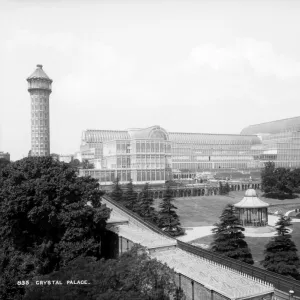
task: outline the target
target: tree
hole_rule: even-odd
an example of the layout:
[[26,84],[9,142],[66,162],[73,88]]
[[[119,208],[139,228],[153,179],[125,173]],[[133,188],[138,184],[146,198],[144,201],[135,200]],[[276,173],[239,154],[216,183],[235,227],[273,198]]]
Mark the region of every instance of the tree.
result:
[[234,207],[232,204],[228,204],[224,209],[220,217],[220,222],[215,224],[216,227],[211,230],[214,234],[214,240],[212,243],[212,251],[213,251],[219,254],[227,256],[231,258],[239,260],[249,264],[254,264],[253,258],[249,248],[245,240],[244,239],[245,237],[243,233],[244,229],[240,224],[240,222],[234,211]]
[[266,161],[265,166],[261,173],[261,188],[263,192],[268,193],[273,192],[275,191],[275,187],[277,182],[277,178],[275,172],[275,163],[273,162],[267,162]]
[[[37,279],[40,280],[61,280],[63,286],[52,286],[42,287],[34,285],[26,288],[26,294],[23,300],[40,300],[44,299],[50,300],[59,299],[60,295],[64,295],[64,300],[79,300],[83,299],[112,300],[123,300],[127,299],[144,300],[166,300],[175,295],[177,290],[174,279],[174,271],[165,265],[149,257],[144,248],[136,246],[129,251],[121,255],[119,259],[102,260],[96,261],[91,258],[79,258],[75,260],[67,266],[59,271]],[[68,279],[79,280],[85,279],[90,285],[86,286],[84,285],[68,286],[64,284]]]
[[230,192],[230,187],[228,182],[226,182],[225,187],[225,193],[228,195]]
[[163,199],[159,206],[160,208],[158,215],[158,226],[163,230],[173,236],[178,236],[183,234],[184,232],[180,225],[179,217],[176,212],[177,207],[172,203],[174,200],[172,195],[172,191],[170,186],[167,182],[166,186],[166,190],[165,190]]
[[126,190],[123,197],[124,201],[124,206],[133,211],[136,211],[137,199],[137,194],[134,190],[134,188],[133,183],[131,178],[129,182],[126,186]]
[[150,195],[149,189],[149,185],[147,182],[144,186],[142,191],[138,200],[138,203],[137,212],[140,216],[149,221],[156,222],[156,216],[154,208],[152,206],[154,201],[152,197]]
[[219,194],[222,195],[228,195],[230,191],[230,188],[228,183],[227,181],[225,185],[224,186],[220,180],[219,185]]
[[0,158],[0,173],[1,171],[1,170],[5,168],[6,166],[10,164],[10,161],[6,159],[2,158]]
[[291,236],[287,227],[291,226],[291,219],[285,216],[281,216],[276,224],[277,235],[268,242],[266,246],[264,251],[265,257],[261,263],[267,270],[283,275],[292,277],[296,279],[300,279],[300,277],[298,269],[300,265],[299,258],[297,254],[297,249],[295,243],[291,240]]
[[295,171],[291,171],[290,169],[284,168],[275,168],[274,162],[267,162],[261,174],[262,184],[262,190],[265,194],[266,197],[272,197],[280,199],[293,198],[293,193],[297,187],[300,181],[299,172]]
[[122,202],[123,198],[123,190],[122,190],[119,178],[117,177],[113,184],[112,188],[112,192],[110,193],[110,197],[114,200],[120,202]]
[[81,164],[79,160],[77,159],[73,159],[69,164],[70,167],[78,169],[76,168],[79,168],[80,164]]
[[94,164],[90,163],[87,159],[84,159],[81,164],[82,169],[94,169]]
[[[4,168],[0,174],[0,271],[2,275],[0,283],[0,299],[17,299],[22,291],[16,284],[17,280],[31,277],[36,275],[47,274],[62,267],[75,258],[81,256],[93,256],[101,259],[100,245],[111,210],[101,204],[101,193],[97,180],[87,177],[77,177],[76,172],[66,164],[54,160],[50,157],[31,157],[20,160],[11,164],[9,168]],[[88,201],[92,205],[87,205]]]

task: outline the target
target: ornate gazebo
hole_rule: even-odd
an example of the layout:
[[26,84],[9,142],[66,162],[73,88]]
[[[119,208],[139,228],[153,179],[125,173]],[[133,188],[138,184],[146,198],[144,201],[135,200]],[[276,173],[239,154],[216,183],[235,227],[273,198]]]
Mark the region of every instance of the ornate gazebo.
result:
[[248,189],[245,194],[245,197],[239,202],[234,205],[238,216],[243,226],[259,226],[259,227],[268,225],[268,208],[269,204],[263,201],[258,198],[255,189]]

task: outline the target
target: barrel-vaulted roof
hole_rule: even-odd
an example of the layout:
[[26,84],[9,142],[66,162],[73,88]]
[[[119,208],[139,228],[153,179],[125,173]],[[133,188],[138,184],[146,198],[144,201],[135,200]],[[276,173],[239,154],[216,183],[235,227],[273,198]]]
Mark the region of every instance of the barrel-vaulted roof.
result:
[[258,198],[255,190],[253,189],[248,189],[245,194],[245,197],[239,202],[233,205],[238,208],[259,208],[268,207],[269,205],[269,204],[263,201]]
[[103,130],[84,130],[82,134],[82,141],[83,141],[87,143],[98,143],[119,139],[130,139],[130,137],[127,131],[104,130]]
[[146,128],[140,129],[130,129],[128,130],[128,134],[129,134],[131,139],[159,139],[168,140],[168,134],[165,129],[164,129],[157,125]]
[[164,129],[159,126],[154,126],[143,129],[130,129],[127,131],[101,130],[87,130],[83,131],[82,136],[82,141],[88,143],[98,143],[105,142],[110,140],[123,139],[163,139],[178,143],[191,143],[200,144],[205,143],[218,144],[222,143],[235,144],[261,144],[261,140],[257,136],[253,135],[224,134],[191,133],[168,132]]
[[42,79],[47,80],[51,82],[52,82],[52,81],[44,71],[42,68],[43,66],[39,64],[38,64],[36,69],[27,79],[27,81],[30,81],[32,79]]
[[272,121],[248,126],[241,131],[241,134],[251,134],[249,135],[258,134],[275,134],[280,132],[293,130],[298,129],[300,129],[300,117],[292,117],[294,118],[290,118]]

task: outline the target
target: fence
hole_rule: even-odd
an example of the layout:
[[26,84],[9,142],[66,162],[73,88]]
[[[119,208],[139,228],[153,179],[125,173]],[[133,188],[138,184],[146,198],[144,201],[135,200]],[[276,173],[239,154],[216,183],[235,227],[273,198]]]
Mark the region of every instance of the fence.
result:
[[117,202],[113,200],[109,197],[105,195],[101,197],[111,203],[130,216],[134,218],[144,225],[146,226],[153,231],[161,235],[163,235],[167,237],[174,238],[171,236],[163,231],[155,225],[150,222],[145,220],[141,217]]
[[[300,281],[265,270],[259,268],[239,261],[222,256],[208,250],[203,249],[178,240],[177,241],[177,246],[181,249],[207,259],[226,266],[233,269],[256,278],[273,284],[276,289],[284,293],[281,293],[283,296],[291,290],[295,291],[294,292],[295,299],[300,300]],[[153,231],[162,235],[169,237],[172,237],[166,233],[153,224],[149,222],[144,220],[139,216],[107,196],[103,196],[104,199],[116,206],[121,210],[133,217]],[[284,299],[288,299],[288,298],[279,296],[278,298]],[[189,278],[189,282],[192,282],[193,280]],[[224,296],[219,295],[222,297],[225,299]],[[196,300],[201,298],[195,298]],[[200,283],[195,283],[200,285]]]
[[251,276],[273,284],[275,288],[279,290],[287,293],[291,290],[293,290],[295,296],[300,296],[300,281],[284,276],[278,275],[272,272],[255,267],[242,262],[219,255],[207,250],[182,242],[178,240],[177,243],[178,247],[181,249],[199,256],[221,264],[233,269],[241,272]]

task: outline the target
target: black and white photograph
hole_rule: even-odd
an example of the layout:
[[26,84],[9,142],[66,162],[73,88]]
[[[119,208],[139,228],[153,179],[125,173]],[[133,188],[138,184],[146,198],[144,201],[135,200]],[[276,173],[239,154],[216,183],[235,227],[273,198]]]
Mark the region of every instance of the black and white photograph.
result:
[[300,0],[0,0],[0,300],[300,300]]

